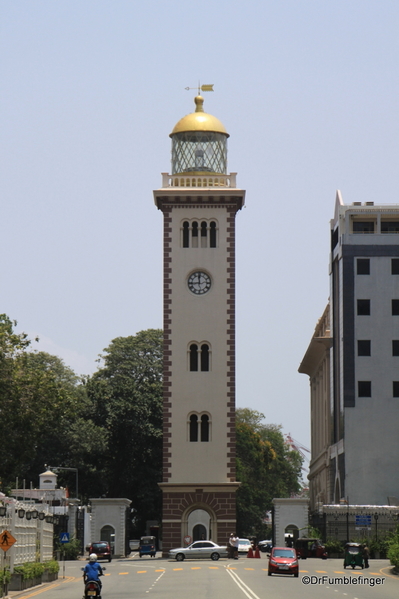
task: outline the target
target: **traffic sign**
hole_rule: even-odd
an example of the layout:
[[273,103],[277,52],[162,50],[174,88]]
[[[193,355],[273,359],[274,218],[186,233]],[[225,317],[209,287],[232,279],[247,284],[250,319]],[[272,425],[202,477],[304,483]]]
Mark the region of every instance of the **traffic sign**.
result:
[[4,552],[8,551],[16,541],[16,540],[9,531],[5,530],[4,531],[0,533],[0,547]]
[[60,533],[60,542],[63,543],[68,543],[70,539],[70,536],[68,532],[64,532]]

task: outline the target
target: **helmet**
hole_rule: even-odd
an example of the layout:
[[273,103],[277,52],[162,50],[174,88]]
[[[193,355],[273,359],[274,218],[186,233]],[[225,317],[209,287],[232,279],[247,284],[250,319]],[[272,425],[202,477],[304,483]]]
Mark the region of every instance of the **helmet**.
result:
[[90,554],[89,559],[90,562],[96,562],[97,560],[97,555],[95,553],[91,553],[93,554]]

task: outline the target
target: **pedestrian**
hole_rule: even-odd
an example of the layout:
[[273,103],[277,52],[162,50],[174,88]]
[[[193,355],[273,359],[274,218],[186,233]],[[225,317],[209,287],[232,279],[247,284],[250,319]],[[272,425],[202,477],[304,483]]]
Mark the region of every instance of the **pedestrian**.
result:
[[234,552],[234,559],[237,559],[238,561],[238,557],[239,541],[239,537],[236,536],[236,534],[233,538]]
[[364,566],[365,568],[369,568],[369,558],[370,554],[369,549],[366,544],[365,544],[363,548],[363,552]]
[[233,559],[234,557],[234,551],[235,547],[234,544],[234,540],[235,536],[234,533],[231,533],[227,544],[228,557],[229,559]]

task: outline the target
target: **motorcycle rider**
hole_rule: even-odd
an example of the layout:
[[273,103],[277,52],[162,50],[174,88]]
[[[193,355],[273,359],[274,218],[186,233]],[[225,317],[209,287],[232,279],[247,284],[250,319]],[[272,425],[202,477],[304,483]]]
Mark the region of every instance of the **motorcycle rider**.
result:
[[101,591],[102,585],[101,581],[99,577],[103,575],[103,571],[101,565],[97,561],[97,555],[93,553],[89,557],[89,563],[84,567],[83,576],[84,581],[85,585],[88,581],[94,581],[98,583],[100,591],[101,596]]

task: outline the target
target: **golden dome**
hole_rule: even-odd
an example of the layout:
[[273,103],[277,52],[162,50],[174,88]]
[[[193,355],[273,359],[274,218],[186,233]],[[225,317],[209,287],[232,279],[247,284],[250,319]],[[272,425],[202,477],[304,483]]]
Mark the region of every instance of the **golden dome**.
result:
[[220,120],[209,114],[204,112],[203,107],[204,98],[201,96],[196,96],[194,100],[196,105],[196,111],[187,115],[178,121],[169,137],[171,137],[176,134],[184,132],[208,132],[221,133],[229,137],[229,135]]

